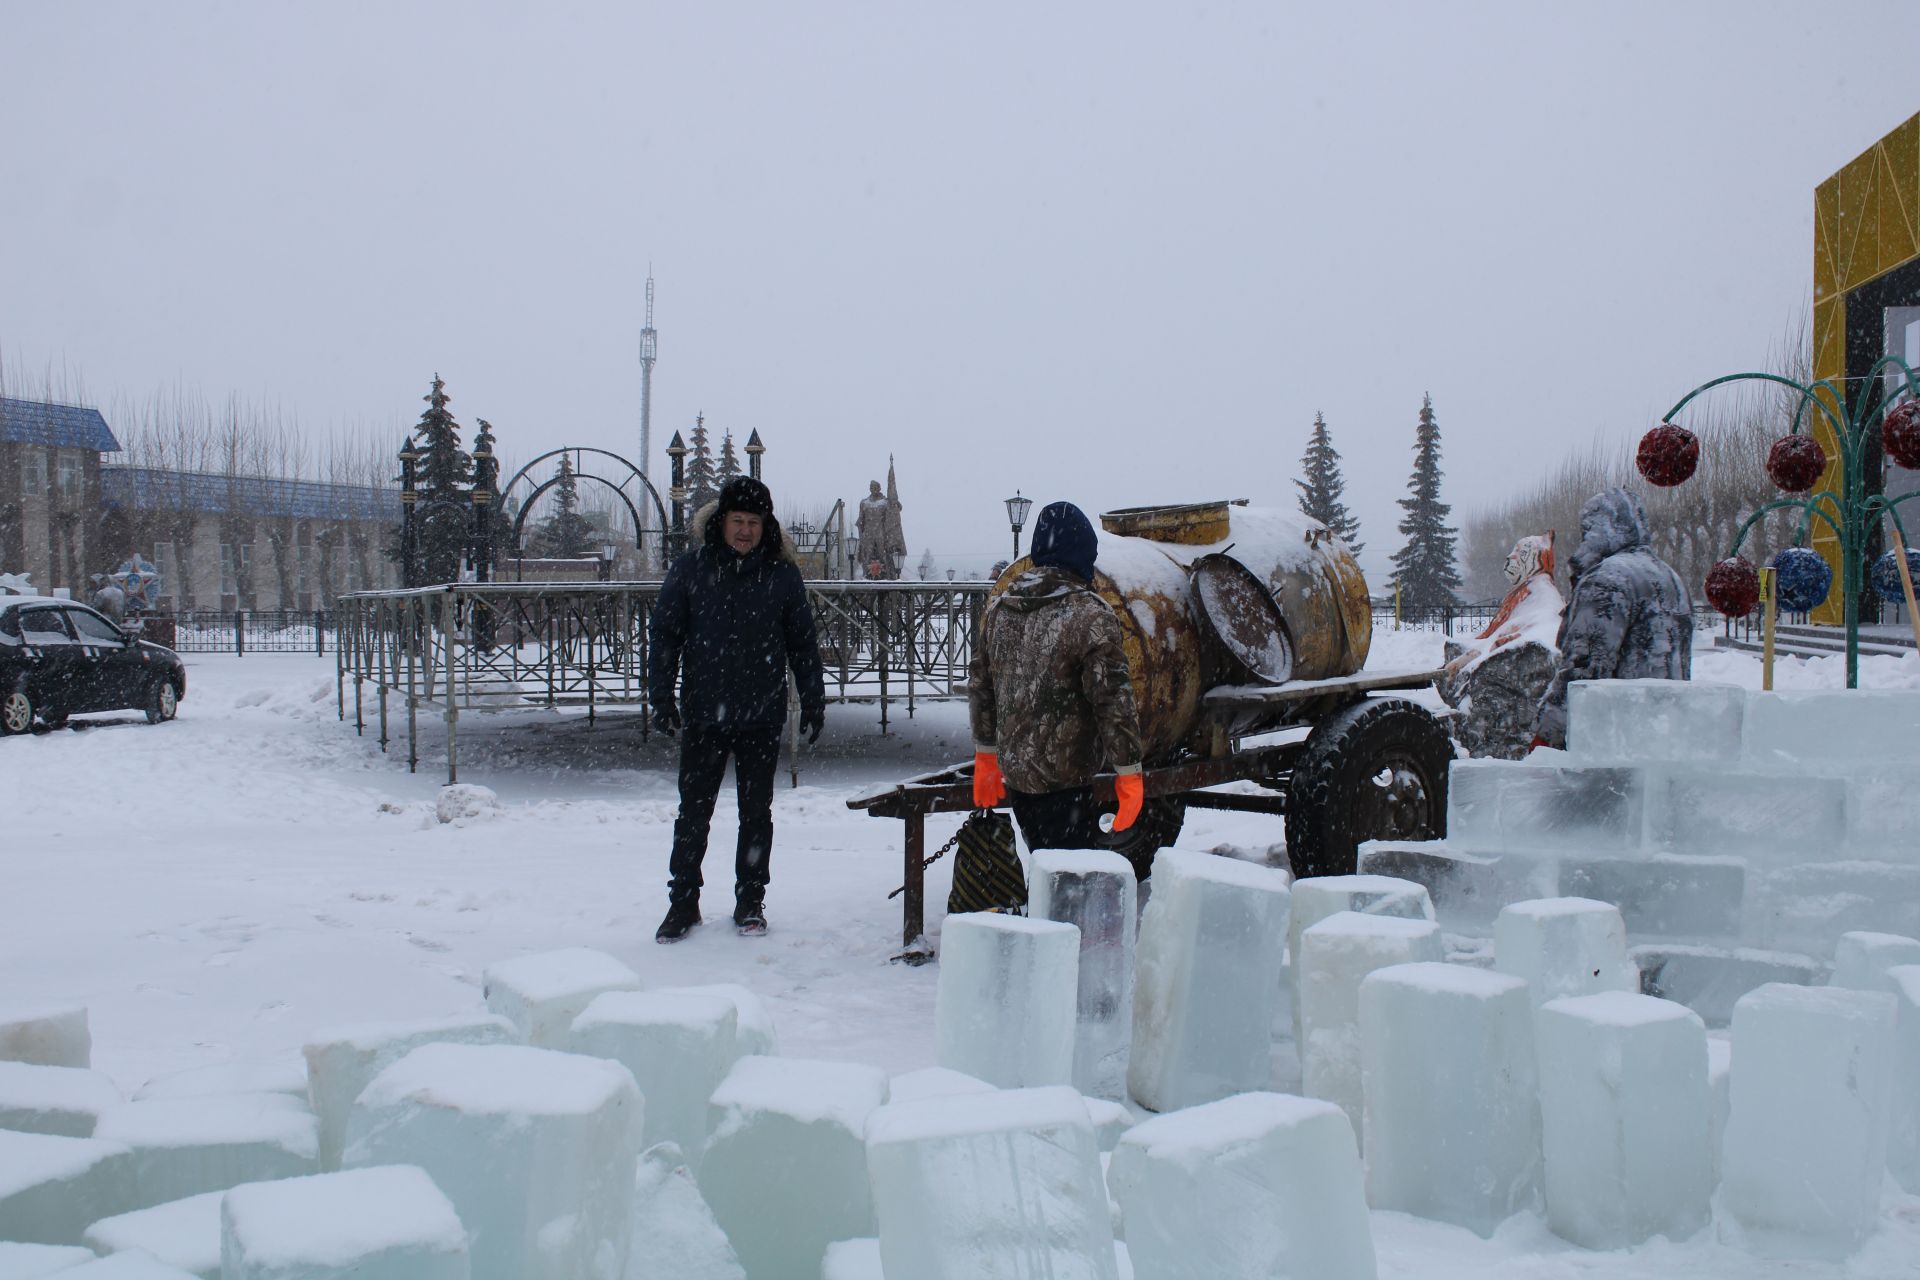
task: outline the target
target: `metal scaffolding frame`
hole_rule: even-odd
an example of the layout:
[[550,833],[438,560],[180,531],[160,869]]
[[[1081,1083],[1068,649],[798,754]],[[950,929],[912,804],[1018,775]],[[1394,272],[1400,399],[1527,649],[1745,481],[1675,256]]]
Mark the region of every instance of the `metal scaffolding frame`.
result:
[[[461,714],[584,706],[590,724],[603,706],[647,709],[648,624],[660,582],[622,583],[472,583],[342,595],[334,610],[338,716],[364,734],[372,716],[383,752],[392,741],[395,706],[405,714],[409,770],[418,769],[421,710],[445,723],[449,784],[458,781],[457,728]],[[903,702],[910,718],[918,701],[961,700],[990,582],[810,581],[805,585],[815,615],[830,701],[877,704],[881,732],[887,732],[891,706]],[[789,714],[788,764],[797,745],[797,716]]]

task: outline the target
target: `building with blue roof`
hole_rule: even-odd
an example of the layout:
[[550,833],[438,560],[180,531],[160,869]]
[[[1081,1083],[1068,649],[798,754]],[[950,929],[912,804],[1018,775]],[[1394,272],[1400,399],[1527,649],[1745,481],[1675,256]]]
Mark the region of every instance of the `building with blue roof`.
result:
[[103,552],[98,535],[101,456],[122,449],[98,409],[0,396],[0,572],[30,575],[38,591],[65,588],[78,597]]

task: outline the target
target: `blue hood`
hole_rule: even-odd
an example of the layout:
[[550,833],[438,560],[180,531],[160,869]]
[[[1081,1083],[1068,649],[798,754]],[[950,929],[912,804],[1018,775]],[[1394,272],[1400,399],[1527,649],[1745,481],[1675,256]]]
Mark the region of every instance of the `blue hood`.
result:
[[1036,524],[1032,545],[1032,560],[1036,566],[1061,567],[1091,584],[1098,550],[1097,538],[1091,523],[1082,511],[1070,502],[1054,502],[1043,509]]

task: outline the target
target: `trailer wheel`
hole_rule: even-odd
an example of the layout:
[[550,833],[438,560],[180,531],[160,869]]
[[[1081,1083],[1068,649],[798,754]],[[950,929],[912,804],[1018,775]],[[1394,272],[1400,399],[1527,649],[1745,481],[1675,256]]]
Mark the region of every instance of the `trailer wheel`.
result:
[[1285,823],[1290,862],[1296,878],[1354,873],[1358,846],[1369,840],[1431,840],[1445,835],[1448,768],[1454,754],[1451,738],[1439,720],[1417,704],[1401,699],[1368,699],[1343,710],[1315,727],[1289,784]]
[[1107,833],[1100,837],[1106,847],[1121,854],[1133,865],[1137,879],[1144,880],[1150,876],[1153,860],[1158,849],[1173,844],[1183,827],[1186,806],[1181,800],[1164,797],[1152,797],[1145,800],[1140,814],[1132,826],[1121,833]]

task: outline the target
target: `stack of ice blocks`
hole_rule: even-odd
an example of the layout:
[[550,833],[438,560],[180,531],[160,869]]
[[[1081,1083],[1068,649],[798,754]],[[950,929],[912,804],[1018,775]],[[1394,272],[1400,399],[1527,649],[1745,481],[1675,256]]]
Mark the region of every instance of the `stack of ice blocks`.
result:
[[1360,871],[1413,879],[1427,886],[1444,930],[1486,934],[1503,906],[1531,898],[1577,896],[1619,906],[1648,991],[1687,1003],[1712,1021],[1724,1022],[1739,994],[1768,981],[1816,981],[1838,935],[1852,929],[1914,935],[1920,927],[1920,786],[1913,785],[1912,752],[1920,737],[1920,690],[1761,693],[1715,684],[1633,680],[1580,682],[1570,688],[1568,752],[1538,751],[1524,761],[1460,760],[1451,768],[1447,840],[1421,843],[1374,842],[1361,850]]

